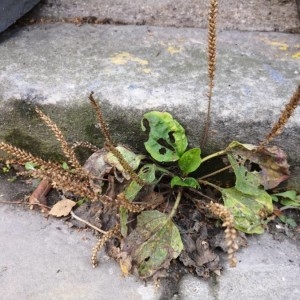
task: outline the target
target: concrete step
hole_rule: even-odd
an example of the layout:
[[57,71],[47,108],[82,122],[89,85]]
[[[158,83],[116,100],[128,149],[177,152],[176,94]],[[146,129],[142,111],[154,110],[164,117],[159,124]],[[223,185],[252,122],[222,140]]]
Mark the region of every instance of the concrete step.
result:
[[[9,30],[1,35],[0,48],[1,57],[0,66],[0,107],[1,113],[0,138],[38,154],[42,153],[50,157],[57,156],[58,146],[48,129],[37,118],[33,111],[33,105],[39,105],[62,129],[69,141],[86,140],[101,145],[101,136],[95,126],[95,118],[86,98],[91,90],[101,99],[104,112],[110,125],[112,133],[117,141],[129,144],[141,150],[146,137],[140,131],[140,120],[143,114],[150,110],[169,111],[185,126],[192,146],[197,145],[203,129],[207,104],[206,94],[207,90],[206,30],[190,28],[165,28],[145,26],[129,26],[85,25],[79,27],[72,24],[59,23],[55,24],[39,24]],[[264,138],[299,83],[300,75],[300,51],[299,36],[294,34],[228,31],[223,31],[218,34],[218,48],[216,80],[212,108],[212,124],[208,141],[204,151],[211,152],[227,146],[230,141],[235,140],[246,143],[259,143]],[[276,144],[287,151],[294,173],[292,185],[299,184],[300,111],[298,108],[280,137],[275,140]]]
[[[46,1],[42,1],[27,18],[43,18],[44,20],[55,20],[67,18],[87,22],[102,22],[110,24],[143,25],[185,27],[196,27],[207,28],[207,15],[209,0],[192,0],[188,1],[180,0],[175,1],[169,0],[162,0],[158,1],[152,0],[121,1],[117,0],[94,0],[84,1],[62,0],[50,0]],[[219,28],[223,30],[266,31],[292,32],[300,30],[300,22],[297,13],[297,6],[295,0],[274,0],[270,1],[252,0],[219,0],[219,14],[218,18]]]

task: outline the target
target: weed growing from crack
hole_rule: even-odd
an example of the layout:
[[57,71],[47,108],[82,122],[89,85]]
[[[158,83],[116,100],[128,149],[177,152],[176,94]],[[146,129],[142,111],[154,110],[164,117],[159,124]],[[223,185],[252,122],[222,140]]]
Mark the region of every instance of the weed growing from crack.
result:
[[[70,192],[93,201],[100,201],[111,219],[108,228],[92,250],[92,264],[94,268],[98,264],[97,255],[102,246],[115,236],[120,240],[119,257],[122,273],[136,272],[142,279],[152,277],[160,270],[168,267],[171,261],[180,255],[184,247],[181,239],[180,228],[174,222],[180,209],[182,197],[198,190],[202,186],[211,186],[224,201],[224,205],[214,202],[202,206],[208,208],[213,215],[222,220],[225,231],[225,239],[229,263],[234,267],[237,262],[235,255],[238,248],[237,237],[239,231],[250,233],[262,233],[268,218],[273,212],[273,199],[261,186],[270,186],[270,178],[273,187],[286,179],[289,173],[284,154],[277,147],[270,149],[265,146],[280,133],[300,102],[300,85],[266,138],[259,147],[233,142],[223,150],[201,158],[201,148],[187,149],[188,143],[183,127],[168,113],[152,112],[144,114],[142,125],[146,120],[150,129],[149,138],[145,145],[146,149],[153,159],[151,163],[143,162],[132,152],[126,157],[126,151],[118,146],[113,141],[98,102],[94,99],[93,92],[89,95],[89,100],[96,113],[99,126],[105,139],[106,163],[116,170],[122,169],[129,176],[121,190],[111,195],[108,191],[115,183],[118,176],[110,174],[107,170],[106,177],[114,179],[108,181],[108,186],[104,192],[101,186],[95,181],[95,175],[89,174],[78,162],[74,149],[78,146],[85,146],[90,149],[97,150],[93,145],[82,143],[69,147],[62,133],[56,124],[37,107],[36,111],[39,116],[54,133],[71,167],[67,169],[57,163],[46,161],[8,144],[0,143],[0,149],[17,158],[21,165],[29,161],[37,166],[21,174],[48,180],[54,188]],[[202,149],[209,133],[211,105],[216,67],[216,24],[218,0],[210,0],[208,39],[208,70],[209,84],[207,116],[201,144]],[[228,166],[201,178],[197,178],[191,175],[206,161],[225,154],[236,177],[234,186],[224,188],[203,179],[228,169]],[[168,200],[161,194],[162,200],[152,203],[143,202],[149,194],[156,198],[155,188],[160,189],[167,186]],[[258,164],[262,172],[251,172],[245,164],[246,160]],[[159,205],[167,203],[171,197],[172,202],[168,213]],[[164,167],[163,163],[175,163],[175,173]],[[208,200],[192,198],[192,205],[196,201],[205,204]],[[136,167],[131,166],[136,159],[138,162]],[[192,266],[197,268],[197,263],[192,262]],[[142,130],[147,130],[143,124]],[[281,160],[279,167],[278,156]],[[163,177],[165,181],[160,185]],[[198,209],[201,205],[194,205]]]

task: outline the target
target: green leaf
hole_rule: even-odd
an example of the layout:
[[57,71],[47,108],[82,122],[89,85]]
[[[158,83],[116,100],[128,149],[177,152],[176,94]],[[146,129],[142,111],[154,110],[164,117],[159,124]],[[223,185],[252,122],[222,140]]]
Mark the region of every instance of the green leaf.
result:
[[11,167],[10,167],[9,163],[8,165],[7,163],[5,167],[4,165],[2,169],[3,173],[8,173],[9,172]]
[[194,148],[185,152],[180,158],[178,162],[179,167],[185,175],[194,171],[199,167],[201,163],[201,159],[200,154],[201,156],[201,150],[198,148]]
[[171,187],[173,188],[175,186],[189,187],[196,188],[196,189],[200,187],[199,183],[198,182],[195,178],[191,177],[188,177],[183,179],[177,176],[174,176],[171,181]]
[[77,207],[78,207],[84,204],[87,200],[86,198],[83,198],[81,199],[76,202]]
[[69,168],[68,164],[65,162],[63,162],[62,166],[64,170],[68,170]]
[[[137,175],[145,182],[149,184],[153,183],[156,179],[155,174],[156,169],[155,164],[147,164],[142,167]],[[131,202],[135,199],[137,195],[143,187],[135,182],[136,181],[132,181],[126,189],[125,188],[124,194],[127,200]],[[125,236],[126,238],[128,229],[127,225],[128,215],[128,211],[126,208],[120,207],[120,215],[121,233],[124,238]]]
[[261,189],[260,193],[255,195],[245,194],[233,187],[234,188],[222,189],[221,191],[225,206],[229,208],[234,216],[235,228],[246,233],[251,234],[255,233],[260,234],[264,232],[264,222],[265,218],[273,212],[272,197],[265,191]]
[[18,179],[16,178],[18,177],[14,176],[9,178],[6,180],[9,182],[14,182]]
[[30,170],[34,170],[37,165],[31,162],[26,162],[25,165],[25,169],[29,171]]
[[280,203],[285,206],[290,206],[296,208],[300,208],[300,196],[297,196],[297,198],[295,200],[283,199],[280,200]]
[[[116,148],[121,154],[126,161],[131,167],[133,170],[137,169],[140,163],[140,161],[146,156],[136,154],[133,152],[122,146],[117,146]],[[104,161],[112,166],[116,167],[122,174],[123,175],[125,179],[129,180],[130,179],[130,175],[125,171],[123,167],[120,163],[118,159],[110,152],[109,151],[105,157],[104,156]]]
[[282,222],[287,224],[291,226],[293,228],[297,227],[297,224],[293,218],[289,218],[284,215],[280,215],[282,216],[279,216],[279,218]]
[[290,191],[286,191],[281,193],[276,193],[272,195],[275,196],[285,198],[290,200],[295,201],[297,197],[297,194],[295,190],[288,190]]
[[121,251],[126,252],[126,256],[130,256],[132,260],[132,264],[136,267],[141,278],[147,278],[155,274],[159,269],[168,268],[171,260],[177,258],[183,249],[183,245],[179,231],[176,226],[168,216],[158,211],[143,211],[137,218],[137,224],[136,229],[131,232],[128,237],[124,239]]
[[296,208],[300,208],[300,195],[297,195],[296,191],[293,190],[287,191],[280,193],[273,194],[272,196],[273,202],[275,196],[275,199],[279,200],[280,203],[285,206],[290,206]]
[[[139,177],[147,183],[149,184],[154,182],[156,178],[155,175],[155,173],[156,169],[155,164],[147,164],[143,166],[138,173],[138,177]],[[125,190],[124,192],[126,199],[130,200],[128,201],[133,201],[137,195],[138,193],[142,188],[142,186],[138,184],[134,181],[133,180]]]
[[222,196],[224,201],[224,205],[232,211],[234,217],[235,225],[237,229],[246,233],[255,233],[259,234],[264,232],[264,221],[273,211],[272,197],[264,190],[260,188],[261,182],[258,172],[250,172],[245,166],[238,164],[234,156],[228,153],[228,158],[236,177],[235,187],[221,190]]
[[247,194],[254,195],[260,194],[261,190],[259,187],[260,185],[260,178],[258,173],[256,172],[249,172],[246,167],[242,166],[244,165],[239,165],[235,159],[232,155],[228,154],[228,158],[231,165],[234,171],[236,177],[236,181],[235,185],[236,189],[243,193]]
[[125,237],[128,235],[128,229],[127,225],[128,219],[128,209],[125,209],[127,208],[121,206],[119,209],[120,223],[120,228],[121,234],[124,238]]
[[141,124],[142,130],[145,131],[149,128],[149,136],[148,140],[144,144],[146,149],[155,160],[162,162],[168,162],[177,161],[182,155],[186,149],[188,143],[184,128],[174,119],[170,113],[164,112],[153,111],[148,113],[144,114]]

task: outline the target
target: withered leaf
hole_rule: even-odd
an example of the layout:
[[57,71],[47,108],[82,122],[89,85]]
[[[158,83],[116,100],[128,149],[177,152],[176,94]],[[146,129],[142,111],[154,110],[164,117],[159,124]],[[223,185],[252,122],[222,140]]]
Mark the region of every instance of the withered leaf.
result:
[[58,217],[66,216],[69,215],[72,209],[76,204],[77,203],[73,201],[68,199],[64,199],[56,203],[52,208],[49,213],[51,215]]
[[289,168],[289,164],[287,162],[287,155],[283,150],[276,146],[267,146],[260,148],[256,146],[249,144],[242,144],[238,142],[234,141],[227,147],[227,151],[236,157],[239,156],[256,164],[260,167],[261,171],[258,172],[260,176],[260,182],[266,190],[271,189],[275,187],[288,178],[290,174]]

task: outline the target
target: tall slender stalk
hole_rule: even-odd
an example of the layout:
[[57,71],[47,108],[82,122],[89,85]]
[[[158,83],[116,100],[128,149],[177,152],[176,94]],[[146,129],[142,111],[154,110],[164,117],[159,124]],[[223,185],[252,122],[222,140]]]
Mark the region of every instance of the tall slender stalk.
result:
[[280,116],[277,121],[273,126],[270,133],[266,136],[265,140],[261,143],[260,148],[265,145],[266,145],[283,131],[284,128],[289,119],[292,115],[294,111],[300,104],[300,85],[298,85],[295,91],[289,101],[285,106]]
[[205,144],[207,139],[210,126],[211,105],[214,83],[215,74],[216,66],[216,40],[217,36],[216,27],[217,21],[216,23],[218,8],[218,0],[210,0],[210,5],[208,17],[208,73],[209,81],[208,85],[209,89],[208,94],[208,100],[207,113],[206,117],[204,130],[200,146],[202,149]]

